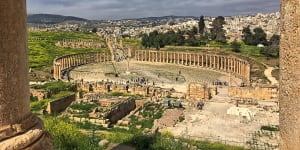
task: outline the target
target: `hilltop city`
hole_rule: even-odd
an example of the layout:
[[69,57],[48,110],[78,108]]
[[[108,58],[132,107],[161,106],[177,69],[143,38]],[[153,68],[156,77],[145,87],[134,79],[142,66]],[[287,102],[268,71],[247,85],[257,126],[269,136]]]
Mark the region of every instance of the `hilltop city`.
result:
[[[171,30],[177,31],[182,29],[182,31],[191,29],[195,26],[198,26],[199,17],[192,17],[188,16],[184,17],[174,16],[167,16],[163,17],[155,17],[135,19],[111,20],[100,20],[100,21],[80,19],[75,20],[71,18],[70,21],[62,22],[57,22],[57,24],[46,23],[42,22],[36,23],[30,23],[30,31],[49,31],[53,30],[68,31],[74,31],[78,30],[85,31],[92,31],[95,27],[99,35],[103,36],[113,34],[119,37],[123,37],[138,38],[141,34],[145,33],[149,34],[150,32],[157,31],[165,33]],[[260,13],[252,15],[230,16],[224,16],[225,22],[223,28],[229,41],[236,39],[240,41],[242,37],[242,32],[243,28],[249,26],[252,30],[257,27],[261,27],[267,35],[268,40],[272,35],[279,35],[280,33],[279,29],[280,17],[280,12],[275,12],[273,13]],[[205,21],[205,25],[207,29],[211,29],[213,20],[217,17],[204,17]]]

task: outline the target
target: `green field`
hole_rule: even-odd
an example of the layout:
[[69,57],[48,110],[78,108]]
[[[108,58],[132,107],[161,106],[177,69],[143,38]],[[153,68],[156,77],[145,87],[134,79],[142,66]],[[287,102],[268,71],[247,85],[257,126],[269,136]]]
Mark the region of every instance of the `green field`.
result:
[[[99,38],[95,34],[91,33],[71,32],[30,32],[29,35],[29,41],[28,45],[29,49],[29,62],[30,68],[38,70],[44,69],[42,68],[47,67],[51,67],[53,62],[53,59],[56,57],[68,54],[81,53],[85,52],[100,51],[107,51],[107,49],[83,49],[85,48],[79,49],[63,48],[55,46],[55,43],[64,39],[95,39],[100,40],[104,42],[104,40]],[[31,40],[38,38],[45,39],[43,40]]]

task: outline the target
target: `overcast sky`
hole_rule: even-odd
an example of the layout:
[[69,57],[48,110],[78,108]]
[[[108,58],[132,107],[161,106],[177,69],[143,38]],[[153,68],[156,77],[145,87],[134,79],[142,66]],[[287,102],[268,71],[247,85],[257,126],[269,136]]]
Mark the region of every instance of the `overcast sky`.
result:
[[81,17],[89,19],[115,19],[138,18],[145,17],[166,16],[170,15],[183,16],[217,16],[221,15],[224,16],[241,15],[257,13],[274,12],[279,11],[280,4],[280,0],[27,0],[28,14],[45,13],[67,15]]

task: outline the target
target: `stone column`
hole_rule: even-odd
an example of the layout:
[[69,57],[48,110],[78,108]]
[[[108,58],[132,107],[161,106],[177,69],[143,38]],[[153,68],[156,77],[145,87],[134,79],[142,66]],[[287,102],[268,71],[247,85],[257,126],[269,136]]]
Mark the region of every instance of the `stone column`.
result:
[[198,54],[197,57],[198,64],[196,65],[200,66],[200,54]]
[[137,61],[140,61],[140,56],[139,51],[136,51],[135,53],[135,57]]
[[280,131],[281,139],[280,150],[298,150],[300,146],[300,120],[299,116],[300,112],[300,43],[299,45],[300,37],[300,0],[281,0],[281,23],[280,58],[280,87],[279,91],[280,95],[279,97],[280,101]]
[[233,73],[232,72],[232,59],[233,58],[229,57],[229,63],[228,61],[229,67],[229,72]]
[[193,54],[189,53],[189,66],[193,65],[192,64],[192,55]]
[[72,57],[68,56],[68,68],[72,67],[71,66],[71,58]]
[[55,59],[53,62],[53,76],[56,81],[58,78],[57,73],[58,75],[57,70],[57,65]]
[[221,65],[220,63],[221,67],[220,65],[221,68],[219,69],[223,71],[224,70],[223,65],[224,61],[224,57],[222,55],[220,59],[221,59]]
[[227,71],[227,57],[224,57],[224,61],[223,68],[226,73]]
[[205,54],[206,60],[205,65],[206,63],[206,68],[208,68],[208,56],[209,55]]
[[201,67],[204,67],[204,57],[202,53],[201,57],[202,61],[201,62]]
[[233,71],[236,75],[237,74],[236,67],[236,58],[233,58]]
[[183,57],[184,59],[183,55],[185,54],[181,53],[181,64],[184,65],[184,60]]
[[210,68],[212,68],[212,64],[213,60],[212,59],[212,55],[210,55]]
[[166,63],[169,63],[169,53],[167,52],[166,51],[167,55]]
[[34,150],[43,149],[52,149],[50,136],[44,132],[42,121],[31,114],[29,104],[29,87],[28,74],[29,70],[28,61],[27,35],[26,14],[26,0],[2,0],[0,3],[0,49],[1,50],[0,57],[0,149],[13,149],[17,150],[22,149],[30,149]]

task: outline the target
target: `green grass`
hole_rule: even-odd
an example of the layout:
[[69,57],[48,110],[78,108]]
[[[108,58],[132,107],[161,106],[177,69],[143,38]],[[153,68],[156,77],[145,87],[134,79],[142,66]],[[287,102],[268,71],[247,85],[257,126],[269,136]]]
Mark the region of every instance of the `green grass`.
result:
[[127,97],[128,96],[132,96],[130,94],[122,92],[114,91],[110,94],[108,95],[115,96],[123,96]]
[[124,44],[126,44],[130,46],[139,47],[141,46],[141,41],[139,40],[130,39],[126,38],[124,38],[122,39]]
[[69,90],[72,86],[72,84],[70,83],[59,81],[54,81],[56,82],[51,82],[41,85],[32,85],[31,87],[35,89],[43,89],[49,91],[64,91]]
[[251,46],[243,44],[241,46],[241,53],[247,55],[249,55],[255,57],[263,57],[262,53],[261,55],[260,52],[260,48],[259,48],[256,46]]
[[43,109],[47,109],[46,108],[48,104],[48,103],[52,101],[63,97],[68,96],[72,94],[74,94],[74,92],[68,91],[62,91],[57,94],[53,95],[49,98],[39,101],[33,101],[30,103],[30,107],[32,112],[37,113],[41,110]]
[[89,135],[83,134],[77,126],[63,119],[55,117],[47,116],[49,117],[44,117],[42,118],[44,122],[46,131],[47,131],[51,134],[53,141],[54,146],[53,144],[54,149],[58,149],[65,150],[69,149],[80,150],[96,150],[105,149],[98,146],[98,142],[102,139],[94,135]]
[[63,48],[55,46],[55,43],[64,39],[95,39],[100,40],[104,40],[99,38],[94,34],[90,33],[72,32],[30,32],[29,35],[29,39],[39,38],[48,39],[46,40],[40,40],[42,41],[34,40],[29,40],[28,46],[29,48],[29,63],[31,68],[39,70],[43,69],[45,67],[51,67],[54,59],[56,57],[64,55],[71,54],[87,52],[103,51],[107,51],[107,49],[106,48],[102,49],[87,49],[81,48],[79,49]]

